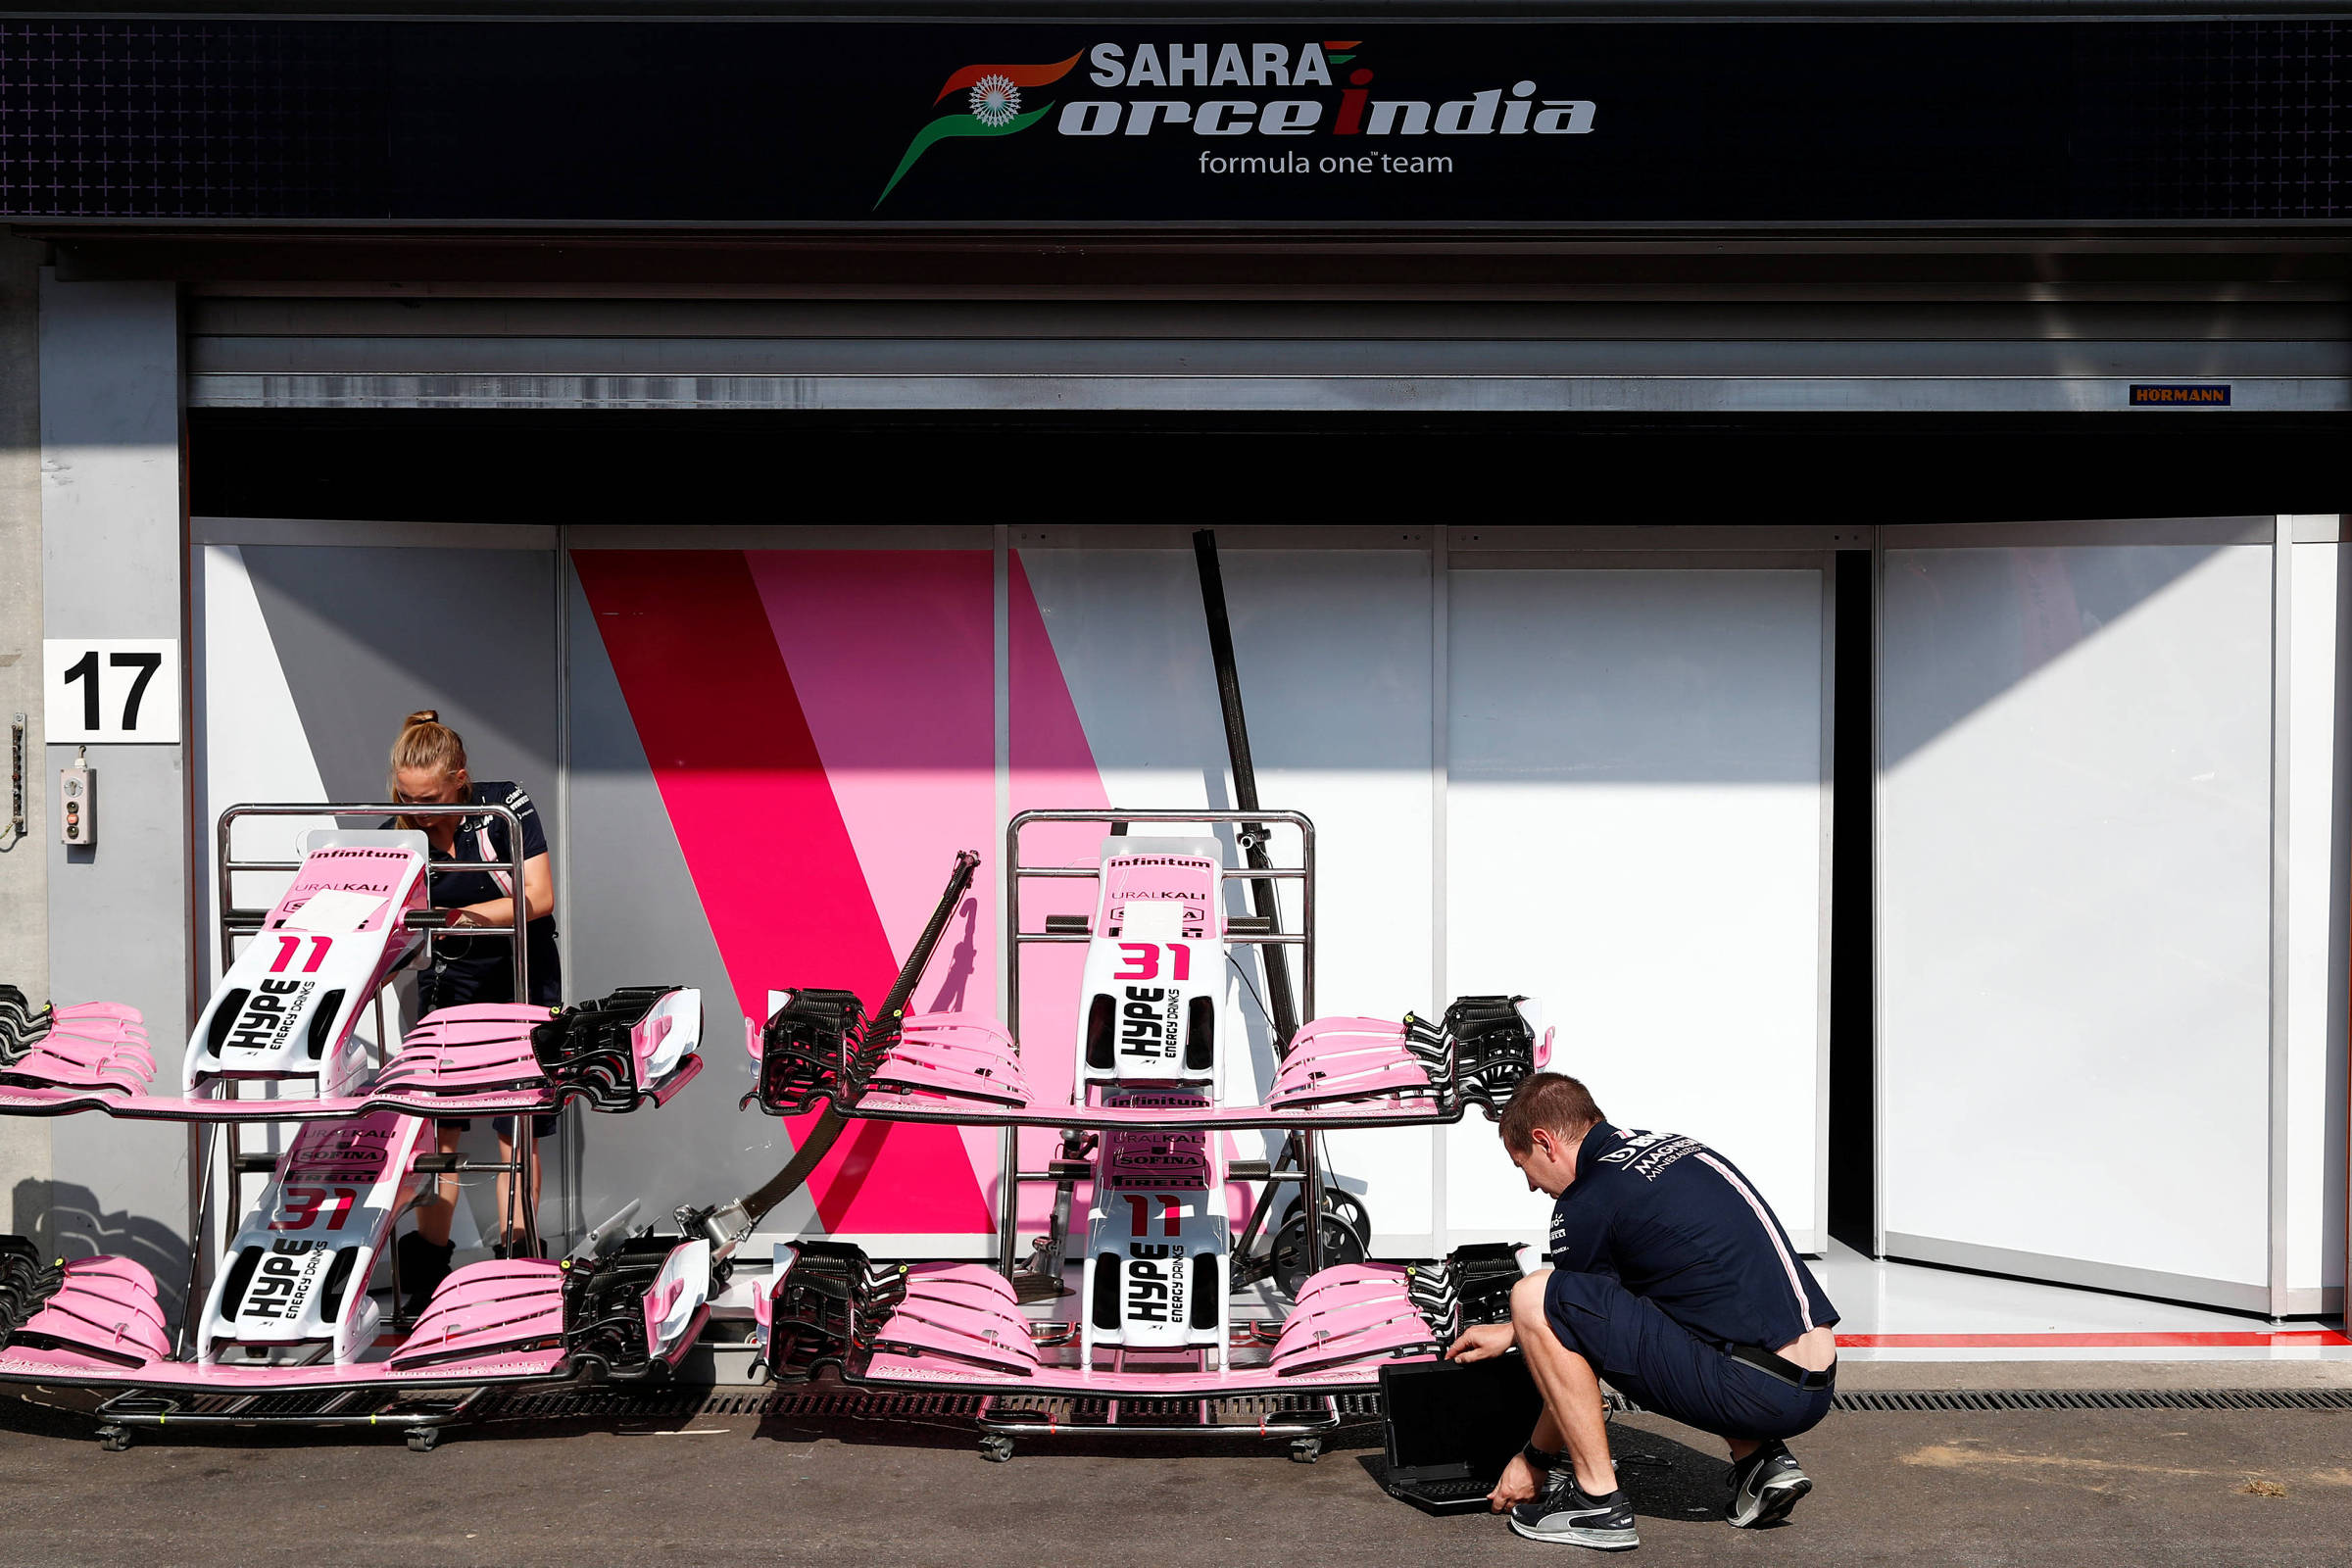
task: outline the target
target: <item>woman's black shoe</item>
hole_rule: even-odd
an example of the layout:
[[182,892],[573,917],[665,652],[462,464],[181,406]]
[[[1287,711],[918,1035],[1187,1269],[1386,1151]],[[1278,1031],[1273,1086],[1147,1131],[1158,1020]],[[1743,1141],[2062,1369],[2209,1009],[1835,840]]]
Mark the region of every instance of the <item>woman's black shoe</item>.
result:
[[433,1244],[416,1231],[401,1235],[396,1245],[396,1256],[400,1283],[407,1294],[402,1315],[412,1321],[421,1316],[434,1292],[453,1270],[454,1243]]

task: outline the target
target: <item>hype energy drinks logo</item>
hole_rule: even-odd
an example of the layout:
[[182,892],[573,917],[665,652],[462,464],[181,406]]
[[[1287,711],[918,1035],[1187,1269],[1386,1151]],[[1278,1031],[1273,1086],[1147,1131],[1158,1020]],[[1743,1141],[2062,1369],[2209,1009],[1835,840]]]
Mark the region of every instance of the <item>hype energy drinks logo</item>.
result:
[[[1477,89],[1451,100],[1378,95],[1376,71],[1359,57],[1360,40],[1319,40],[1298,44],[1264,42],[1102,42],[1049,64],[974,64],[952,73],[933,100],[934,109],[955,99],[956,106],[917,129],[874,205],[877,210],[931,148],[949,138],[1011,136],[1045,123],[1058,136],[1142,138],[1181,135],[1219,139],[1200,151],[1198,169],[1203,174],[1448,174],[1455,172],[1454,143],[1312,143],[1305,147],[1255,140],[1247,153],[1224,138],[1566,136],[1592,133],[1598,109],[1592,100],[1546,96],[1534,78]],[[1062,90],[1033,108],[1024,100],[1059,84]],[[1201,95],[1223,89],[1234,96],[1168,96],[1180,90]]]

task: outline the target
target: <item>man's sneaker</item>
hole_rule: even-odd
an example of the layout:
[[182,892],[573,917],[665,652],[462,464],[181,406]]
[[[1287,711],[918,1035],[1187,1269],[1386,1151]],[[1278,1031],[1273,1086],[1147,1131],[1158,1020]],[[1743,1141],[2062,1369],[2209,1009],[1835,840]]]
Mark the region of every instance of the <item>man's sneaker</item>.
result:
[[1736,1528],[1752,1528],[1777,1522],[1787,1517],[1798,1500],[1810,1492],[1812,1484],[1783,1443],[1775,1441],[1764,1444],[1746,1458],[1732,1465],[1728,1479],[1730,1494],[1725,1510],[1725,1519]]
[[1564,1465],[1551,1476],[1549,1485],[1533,1499],[1510,1509],[1510,1527],[1517,1535],[1533,1540],[1575,1544],[1605,1550],[1628,1550],[1640,1545],[1634,1513],[1622,1489],[1597,1499],[1581,1490],[1570,1467]]

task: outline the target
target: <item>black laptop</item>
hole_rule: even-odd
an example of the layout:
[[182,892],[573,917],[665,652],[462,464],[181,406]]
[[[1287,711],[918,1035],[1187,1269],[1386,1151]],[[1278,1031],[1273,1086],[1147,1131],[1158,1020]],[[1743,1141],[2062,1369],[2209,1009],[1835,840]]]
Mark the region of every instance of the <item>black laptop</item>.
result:
[[1488,1497],[1506,1466],[1532,1435],[1543,1404],[1522,1357],[1515,1351],[1474,1363],[1405,1363],[1384,1367],[1381,1374],[1386,1448],[1386,1491],[1429,1513],[1446,1514],[1489,1510]]

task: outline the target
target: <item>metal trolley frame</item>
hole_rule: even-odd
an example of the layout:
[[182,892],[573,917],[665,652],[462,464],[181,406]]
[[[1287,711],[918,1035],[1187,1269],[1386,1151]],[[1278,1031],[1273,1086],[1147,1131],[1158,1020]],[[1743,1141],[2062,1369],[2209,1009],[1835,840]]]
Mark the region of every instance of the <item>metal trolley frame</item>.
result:
[[[463,1422],[485,1390],[469,1385],[427,1394],[431,1379],[420,1379],[412,1396],[386,1400],[378,1389],[197,1393],[175,1389],[128,1389],[96,1406],[103,1447],[126,1447],[131,1427],[285,1423],[313,1426],[386,1426],[405,1430],[411,1446],[422,1451],[435,1446],[442,1428]],[[476,803],[413,805],[389,802],[236,804],[224,808],[218,819],[215,905],[221,967],[234,963],[238,940],[261,932],[268,910],[236,906],[234,877],[241,873],[296,872],[302,860],[236,859],[232,850],[232,826],[243,818],[320,817],[348,818],[497,816],[508,824],[511,857],[504,862],[433,862],[428,856],[426,877],[505,869],[513,878],[515,903],[510,925],[467,928],[467,935],[511,941],[514,996],[529,996],[521,824],[515,811],[503,805]],[[240,1178],[274,1169],[277,1154],[243,1150],[240,1122],[192,1122],[189,1132],[191,1255],[177,1345],[187,1354],[216,1259],[207,1232],[215,1218],[224,1227],[240,1199]],[[520,1234],[534,1250],[538,1242],[534,1197],[535,1142],[516,1119],[514,1159],[489,1161],[432,1150],[416,1157],[411,1170],[433,1177],[471,1172],[514,1175],[504,1228]],[[372,1001],[378,1068],[391,1053],[380,985]],[[387,1249],[393,1301],[388,1327],[406,1328],[396,1250]],[[228,1199],[215,1214],[214,1196],[226,1176]],[[439,924],[411,921],[411,929],[426,930],[428,947]]]
[[[1036,809],[1010,817],[1004,832],[1005,1026],[1017,1049],[1020,1043],[1022,949],[1035,944],[1085,944],[1088,931],[1026,930],[1021,920],[1021,884],[1029,880],[1101,879],[1100,865],[1030,865],[1021,860],[1020,836],[1025,828],[1038,823],[1101,823],[1116,831],[1137,823],[1235,825],[1249,848],[1269,823],[1292,827],[1300,835],[1299,862],[1292,867],[1228,867],[1229,878],[1297,881],[1300,886],[1300,931],[1283,932],[1278,917],[1229,916],[1227,945],[1301,949],[1300,1000],[1304,1016],[1315,1017],[1315,831],[1311,818],[1293,810],[1200,808]],[[1293,1456],[1310,1462],[1341,1416],[1331,1396],[1107,1399],[1047,1396],[984,1397],[977,1418],[984,1453],[1008,1457],[1015,1437],[1080,1433],[1216,1435],[1292,1440]],[[1320,1212],[1323,1189],[1320,1154],[1312,1138],[1293,1135],[1282,1161],[1232,1161],[1228,1177],[1266,1182],[1266,1191],[1234,1246],[1235,1256],[1248,1250],[1264,1223],[1276,1185],[1300,1183],[1307,1213]],[[1072,1178],[1066,1169],[1021,1170],[1017,1128],[1005,1127],[1002,1132],[998,1264],[1009,1280],[1017,1270],[1019,1193],[1024,1184],[1055,1184]],[[1307,1224],[1302,1237],[1307,1270],[1322,1267],[1320,1226]],[[1287,1053],[1289,1041],[1276,1039],[1276,1054]]]

